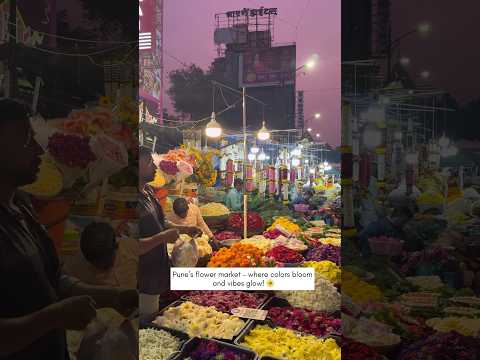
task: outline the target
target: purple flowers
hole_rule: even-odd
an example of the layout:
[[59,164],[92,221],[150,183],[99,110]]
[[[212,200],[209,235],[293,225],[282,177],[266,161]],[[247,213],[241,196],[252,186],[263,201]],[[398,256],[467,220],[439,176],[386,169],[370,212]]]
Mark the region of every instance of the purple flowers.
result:
[[316,261],[320,262],[321,261],[328,260],[333,262],[338,265],[341,265],[341,256],[340,254],[341,248],[330,244],[317,244],[308,251],[306,257],[307,261]]
[[250,355],[234,349],[230,349],[222,346],[217,342],[211,340],[207,340],[202,339],[199,344],[195,349],[189,356],[193,360],[250,360],[254,358]]

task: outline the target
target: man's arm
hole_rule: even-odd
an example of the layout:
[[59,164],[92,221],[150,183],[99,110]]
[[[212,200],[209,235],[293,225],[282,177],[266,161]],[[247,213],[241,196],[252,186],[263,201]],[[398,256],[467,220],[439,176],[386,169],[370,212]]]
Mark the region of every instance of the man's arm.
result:
[[52,307],[47,307],[36,312],[23,317],[11,318],[6,318],[0,319],[0,334],[2,334],[2,346],[0,346],[0,357],[6,357],[15,353],[25,348],[43,336],[56,329],[61,328],[58,317],[53,315]]
[[162,232],[147,238],[139,238],[139,251],[140,255],[144,255],[153,249],[162,244],[173,243],[178,239],[179,230],[170,223],[166,221],[166,225],[168,229]]
[[203,232],[209,236],[211,238],[215,237],[204,220],[200,210],[196,205],[194,208],[196,212],[197,224]]

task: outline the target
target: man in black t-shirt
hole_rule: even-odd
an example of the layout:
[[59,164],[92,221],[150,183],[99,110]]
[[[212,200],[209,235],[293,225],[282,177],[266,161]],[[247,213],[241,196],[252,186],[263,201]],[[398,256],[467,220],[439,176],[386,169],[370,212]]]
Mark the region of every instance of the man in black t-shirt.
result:
[[124,314],[129,314],[138,305],[138,295],[136,290],[123,290],[87,285],[62,274],[61,267],[52,241],[43,227],[39,222],[27,196],[16,190],[20,187],[35,181],[41,161],[43,150],[37,142],[29,120],[29,112],[27,107],[11,99],[1,99],[0,104],[0,351],[0,359],[31,360],[35,359],[64,360],[68,359],[65,334],[65,330],[83,330],[96,315],[95,308],[112,307]]
[[[140,147],[139,154],[139,189],[140,193],[139,204],[139,226],[140,252],[138,282],[141,295],[140,312],[145,313],[153,312],[158,305],[159,297],[170,289],[170,262],[167,250],[167,243],[174,243],[179,238],[179,234],[183,233],[194,236],[201,232],[197,227],[177,226],[165,220],[164,212],[158,200],[155,195],[155,191],[148,183],[154,179],[156,169],[152,157],[151,151],[145,147]],[[149,298],[155,303],[142,309],[142,299]]]

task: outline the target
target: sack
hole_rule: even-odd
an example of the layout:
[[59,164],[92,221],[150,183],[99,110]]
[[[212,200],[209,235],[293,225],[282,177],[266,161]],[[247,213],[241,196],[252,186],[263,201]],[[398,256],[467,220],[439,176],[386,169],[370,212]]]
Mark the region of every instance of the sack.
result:
[[108,327],[102,322],[98,320],[94,320],[86,329],[77,354],[77,360],[107,360],[111,359],[122,360],[134,360],[138,358],[138,339],[136,338],[135,331],[130,321],[124,321],[120,327]]
[[187,236],[181,235],[179,239],[175,244],[172,253],[171,258],[173,267],[195,267],[198,261],[199,255],[197,247],[195,240]]

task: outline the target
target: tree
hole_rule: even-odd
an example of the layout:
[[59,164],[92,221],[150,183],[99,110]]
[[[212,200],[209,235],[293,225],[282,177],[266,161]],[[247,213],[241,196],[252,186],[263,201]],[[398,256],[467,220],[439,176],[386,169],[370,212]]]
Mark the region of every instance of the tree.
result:
[[175,70],[169,73],[170,87],[167,92],[170,97],[177,112],[188,114],[196,121],[212,112],[212,90],[211,75],[192,63],[191,67]]

